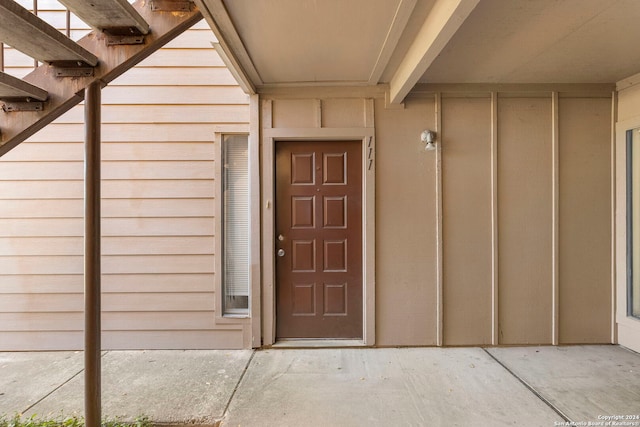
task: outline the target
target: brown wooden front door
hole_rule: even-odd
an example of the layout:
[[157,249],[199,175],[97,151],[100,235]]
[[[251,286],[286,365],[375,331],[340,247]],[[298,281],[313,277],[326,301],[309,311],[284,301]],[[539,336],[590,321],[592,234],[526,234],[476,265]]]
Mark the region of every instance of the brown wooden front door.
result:
[[362,182],[361,143],[356,141],[342,142],[287,142],[276,142],[276,260],[277,338],[362,338]]

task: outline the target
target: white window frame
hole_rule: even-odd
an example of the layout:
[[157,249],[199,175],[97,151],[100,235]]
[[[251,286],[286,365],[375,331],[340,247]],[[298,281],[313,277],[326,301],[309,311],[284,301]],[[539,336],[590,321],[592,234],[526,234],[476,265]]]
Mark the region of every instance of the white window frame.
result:
[[615,241],[614,256],[616,265],[615,272],[615,305],[614,342],[625,346],[635,351],[640,351],[640,319],[629,315],[628,272],[628,255],[627,248],[628,240],[627,217],[628,213],[627,198],[628,194],[627,181],[627,131],[640,128],[640,116],[635,116],[617,123],[615,129],[615,154],[613,166],[613,172],[615,176],[615,208],[613,212],[615,220]]
[[[249,271],[250,237],[249,181],[249,142],[248,134],[233,134],[227,133],[222,135],[222,154],[220,158],[222,166],[221,181],[222,209],[220,210],[221,226],[217,234],[222,248],[218,256],[222,259],[220,274],[222,281],[222,316],[227,317],[248,317],[250,313],[250,284]],[[230,173],[238,179],[241,186],[235,189],[242,192],[246,191],[245,198],[230,194],[229,182],[226,181]],[[246,307],[228,307],[228,299],[230,295],[246,297]],[[229,222],[241,222],[242,230],[231,226],[232,233],[237,235],[242,241],[229,240]],[[247,168],[240,173],[230,168],[232,161],[231,156],[235,156],[237,160],[246,160],[244,164],[240,165],[241,169]],[[235,253],[240,257],[229,264],[229,253]],[[244,153],[238,152],[237,144],[243,144]],[[234,275],[238,282],[229,280],[229,274]],[[230,218],[233,212],[237,213],[236,218]]]
[[[215,202],[215,213],[214,217],[215,229],[215,277],[214,281],[216,298],[215,304],[216,318],[216,324],[227,325],[233,329],[232,325],[238,325],[243,329],[247,346],[256,347],[260,345],[259,330],[260,297],[259,288],[260,270],[259,266],[260,248],[259,231],[259,175],[257,165],[258,159],[256,154],[257,150],[253,135],[249,132],[249,125],[228,125],[224,126],[217,126],[214,134]],[[224,288],[223,277],[224,247],[223,236],[224,188],[222,164],[223,158],[223,140],[226,135],[248,135],[249,163],[249,302],[249,311],[244,314],[224,314]]]
[[637,304],[638,295],[635,295],[634,288],[637,283],[640,272],[636,264],[638,255],[635,250],[637,247],[638,232],[635,222],[638,214],[636,205],[637,201],[634,197],[634,193],[638,192],[637,185],[638,166],[635,161],[640,149],[640,127],[625,130],[626,156],[626,183],[627,221],[626,225],[627,233],[627,287],[626,292],[627,304],[627,316],[636,319],[640,319],[640,312],[637,307],[633,306]]

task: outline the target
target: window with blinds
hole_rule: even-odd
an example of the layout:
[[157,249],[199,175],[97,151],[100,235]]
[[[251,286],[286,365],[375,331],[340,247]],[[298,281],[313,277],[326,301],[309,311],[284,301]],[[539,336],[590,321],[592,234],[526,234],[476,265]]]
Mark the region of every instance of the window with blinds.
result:
[[223,315],[248,315],[249,311],[249,191],[248,158],[248,135],[224,135],[223,140],[223,161],[222,165],[223,205],[223,255]]

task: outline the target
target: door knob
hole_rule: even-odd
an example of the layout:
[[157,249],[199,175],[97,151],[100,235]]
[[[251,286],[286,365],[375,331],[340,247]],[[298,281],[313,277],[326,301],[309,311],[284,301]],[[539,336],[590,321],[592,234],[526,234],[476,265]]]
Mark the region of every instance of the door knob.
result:
[[284,249],[280,249],[277,251],[277,255],[280,257],[283,257],[285,255],[285,251]]

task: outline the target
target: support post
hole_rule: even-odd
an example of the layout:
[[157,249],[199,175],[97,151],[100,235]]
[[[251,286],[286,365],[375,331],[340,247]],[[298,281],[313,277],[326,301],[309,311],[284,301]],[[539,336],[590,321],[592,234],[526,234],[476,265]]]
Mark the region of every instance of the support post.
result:
[[101,211],[100,207],[101,195],[100,189],[101,181],[100,167],[101,159],[100,149],[101,137],[100,133],[101,119],[100,109],[101,103],[101,83],[97,81],[90,84],[85,90],[85,199],[84,273],[85,313],[85,332],[84,336],[85,344],[84,360],[85,366],[85,422],[87,427],[99,427],[101,423],[101,247],[100,243],[101,235]]

